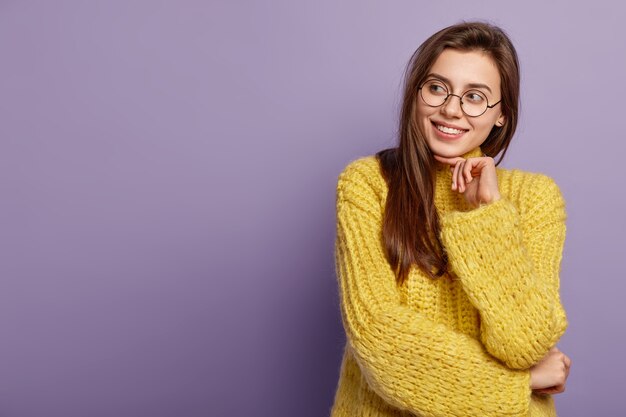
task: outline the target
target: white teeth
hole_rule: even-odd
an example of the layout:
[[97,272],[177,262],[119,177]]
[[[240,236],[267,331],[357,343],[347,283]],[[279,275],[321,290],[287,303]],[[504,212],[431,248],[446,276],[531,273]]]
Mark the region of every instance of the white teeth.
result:
[[436,128],[441,131],[445,133],[452,134],[459,134],[464,132],[464,130],[460,130],[443,126],[439,125],[436,125]]

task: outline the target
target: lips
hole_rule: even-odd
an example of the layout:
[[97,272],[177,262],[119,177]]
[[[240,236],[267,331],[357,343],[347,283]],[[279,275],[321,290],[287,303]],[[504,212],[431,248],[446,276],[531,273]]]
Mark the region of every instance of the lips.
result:
[[444,133],[455,135],[457,134],[461,134],[467,131],[468,131],[468,129],[464,129],[458,126],[452,125],[447,123],[432,121],[430,122],[440,131]]

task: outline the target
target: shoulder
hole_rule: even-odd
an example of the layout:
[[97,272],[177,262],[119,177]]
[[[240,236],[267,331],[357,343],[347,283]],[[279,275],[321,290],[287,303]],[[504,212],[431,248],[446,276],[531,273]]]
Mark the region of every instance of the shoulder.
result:
[[337,179],[337,191],[338,195],[357,191],[374,191],[379,188],[384,179],[382,175],[380,164],[375,155],[369,155],[350,161],[343,169],[340,173]]
[[346,164],[338,176],[336,190],[337,203],[348,201],[354,204],[366,206],[370,207],[375,206],[379,209],[385,196],[387,186],[381,170],[380,162],[375,155],[368,155],[353,160]]
[[509,169],[497,167],[498,180],[508,184],[513,189],[530,192],[549,193],[560,193],[560,190],[555,180],[551,177],[543,173],[535,172],[523,171],[519,169]]
[[560,188],[555,180],[550,176],[545,173],[524,171],[517,169],[513,169],[497,168],[498,180],[503,194],[507,196],[516,205],[523,215],[536,215],[542,212],[562,212],[564,216],[565,208],[565,200]]

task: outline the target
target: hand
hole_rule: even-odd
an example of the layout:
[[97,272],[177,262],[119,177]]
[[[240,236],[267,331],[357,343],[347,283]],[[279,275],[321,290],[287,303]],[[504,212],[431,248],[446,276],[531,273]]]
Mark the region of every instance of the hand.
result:
[[499,200],[501,197],[499,191],[495,163],[492,157],[473,157],[466,159],[459,157],[450,158],[434,155],[435,159],[443,163],[451,165],[452,177],[452,190],[457,190],[461,193],[463,193],[466,200],[472,207],[476,208],[483,204],[487,204]]
[[565,392],[565,383],[569,375],[569,371],[571,366],[571,359],[557,348],[553,347],[544,358],[543,358],[536,364],[530,368],[531,378],[531,388],[534,393],[543,394],[555,394]]

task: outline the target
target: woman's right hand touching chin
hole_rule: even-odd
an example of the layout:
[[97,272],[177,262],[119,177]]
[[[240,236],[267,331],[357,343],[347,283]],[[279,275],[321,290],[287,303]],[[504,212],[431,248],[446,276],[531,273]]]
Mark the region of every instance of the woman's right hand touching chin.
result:
[[565,384],[568,377],[571,364],[571,359],[557,348],[553,347],[544,358],[530,368],[530,385],[534,393],[543,394],[555,394],[565,392]]

